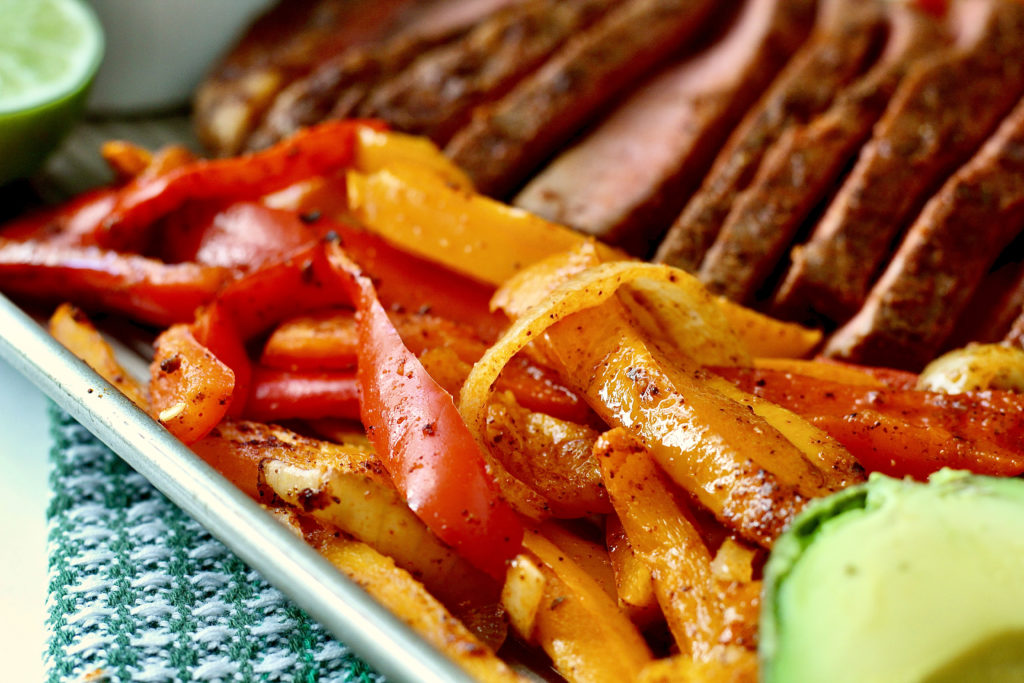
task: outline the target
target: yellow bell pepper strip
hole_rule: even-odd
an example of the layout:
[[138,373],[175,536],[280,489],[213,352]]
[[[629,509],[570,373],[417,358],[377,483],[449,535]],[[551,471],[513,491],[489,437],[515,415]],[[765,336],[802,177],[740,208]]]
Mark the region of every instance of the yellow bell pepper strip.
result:
[[522,525],[509,505],[502,500],[474,439],[456,410],[452,397],[432,380],[414,354],[405,346],[378,299],[372,283],[335,243],[326,245],[329,261],[341,276],[342,284],[356,308],[360,340],[358,372],[362,419],[373,445],[412,510],[441,538],[479,568],[499,580],[505,575],[506,562],[516,555],[522,543]]
[[[386,166],[371,175],[355,172],[348,173],[349,208],[368,228],[399,246],[484,283],[499,287],[513,275],[553,255],[576,248],[591,238],[565,227],[451,184],[426,165],[400,161]],[[820,344],[822,336],[820,331],[776,320],[716,296],[715,301],[752,356],[804,357]],[[602,262],[629,260],[628,255],[606,245],[594,243]]]
[[65,303],[58,307],[49,320],[48,328],[52,336],[143,410],[149,410],[149,399],[145,388],[132,376],[128,373],[118,360],[113,349],[82,311],[73,305]]
[[591,576],[566,552],[537,530],[529,530],[524,537],[523,547],[536,557],[547,580],[544,593],[536,614],[533,637],[549,655],[557,670],[571,682],[613,682],[629,680],[652,659],[648,646],[636,628],[598,581]]
[[435,174],[441,178],[451,187],[469,191],[473,190],[472,180],[456,165],[431,141],[425,137],[409,135],[393,131],[383,131],[366,125],[357,131],[353,165],[354,169],[364,174],[372,174],[396,164],[412,164],[430,169]]
[[713,575],[711,554],[692,519],[692,514],[674,497],[664,476],[642,446],[633,439],[626,430],[616,429],[602,435],[595,448],[609,496],[628,537],[632,549],[650,569],[656,596],[680,651],[700,660],[709,659],[722,642],[726,627],[726,605],[722,602]]
[[386,239],[412,252],[445,265],[451,269],[485,283],[499,285],[520,270],[552,254],[568,250],[586,238],[568,228],[547,221],[527,212],[460,188],[454,188],[430,168],[410,163],[394,163],[371,175],[351,171],[348,175],[348,192],[350,208],[363,224]]
[[[607,424],[631,428],[671,477],[716,515],[724,524],[751,541],[768,546],[807,499],[840,489],[844,481],[857,476],[855,461],[836,444],[828,451],[841,460],[835,472],[812,460],[763,417],[714,387],[715,379],[686,353],[686,340],[676,340],[683,348],[674,349],[669,363],[663,350],[650,342],[614,296],[619,287],[634,280],[672,281],[692,277],[670,268],[630,262],[596,265],[561,286],[540,304],[526,310],[474,368],[461,393],[460,407],[468,425],[482,434],[485,429],[485,410],[495,378],[510,358],[532,340],[545,336],[544,353],[560,371],[563,381],[586,398],[591,407]],[[700,347],[707,358],[733,356],[731,348]],[[527,272],[508,286],[522,285],[532,298],[542,292],[529,285]],[[504,299],[514,301],[516,295],[505,292]],[[523,310],[514,304],[510,311]]]

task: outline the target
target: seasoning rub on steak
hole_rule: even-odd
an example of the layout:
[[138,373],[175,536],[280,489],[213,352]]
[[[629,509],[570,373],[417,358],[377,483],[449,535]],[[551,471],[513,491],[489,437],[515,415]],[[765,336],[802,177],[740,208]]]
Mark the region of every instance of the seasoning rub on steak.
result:
[[416,4],[413,0],[291,0],[278,3],[251,26],[239,43],[201,84],[194,97],[194,119],[199,138],[206,147],[222,155],[235,154],[242,150],[251,131],[256,128],[263,114],[279,92],[295,79],[304,76],[321,60],[340,53],[353,45],[367,43],[384,37],[406,11]]
[[701,186],[669,229],[655,256],[655,260],[695,272],[716,237],[737,196],[751,181],[767,149],[791,126],[804,122],[828,107],[841,87],[857,76],[871,60],[883,35],[884,17],[881,4],[872,0],[823,0],[818,20],[810,40],[798,52],[730,137]]
[[957,46],[949,52],[923,61],[907,76],[850,175],[806,244],[794,249],[791,266],[776,297],[776,310],[800,317],[809,310],[842,324],[862,305],[873,280],[886,261],[894,241],[943,181],[973,154],[1024,92],[1024,4],[1002,0],[963,0],[955,5],[950,24],[961,31]]
[[860,311],[829,340],[826,354],[869,364],[883,363],[917,369],[930,359],[949,335],[960,312],[999,253],[1024,229],[1024,101],[1021,102],[974,158],[958,171],[928,203]]
[[777,266],[801,226],[815,207],[829,196],[836,181],[870,135],[872,127],[882,114],[903,76],[916,61],[948,44],[942,25],[935,16],[907,3],[889,3],[890,33],[885,52],[871,71],[843,91],[829,109],[805,126],[790,129],[767,153],[751,185],[738,197],[714,243],[701,264],[697,275],[711,291],[742,303],[750,302]]
[[623,247],[639,256],[648,256],[661,237],[660,227],[677,215],[699,178],[705,173],[725,137],[806,37],[816,12],[814,0],[747,0],[737,17],[733,17],[723,35],[713,37],[711,45],[695,55],[686,56],[649,79],[578,143],[562,153],[527,185],[514,201],[515,205]]
[[217,154],[230,155],[267,145],[330,114],[333,102],[348,84],[363,85],[404,66],[423,49],[455,37],[500,8],[523,0],[289,0],[279,2],[252,25],[237,45],[198,88],[194,103],[195,128],[202,143]]
[[536,167],[627,86],[646,74],[663,59],[683,46],[705,22],[715,4],[714,0],[626,0],[590,28],[571,39],[537,71],[526,78],[501,99],[474,112],[472,121],[455,135],[446,147],[446,153],[467,172],[481,192],[498,196],[505,195],[521,184]]
[[616,4],[616,0],[562,0],[554,4],[548,0],[531,0],[497,13],[479,24],[462,39],[423,54],[406,69],[376,86],[358,110],[359,116],[385,119],[405,132],[426,135],[442,146],[460,128],[466,124],[473,108],[503,95],[523,77],[534,70],[570,37],[583,30]]

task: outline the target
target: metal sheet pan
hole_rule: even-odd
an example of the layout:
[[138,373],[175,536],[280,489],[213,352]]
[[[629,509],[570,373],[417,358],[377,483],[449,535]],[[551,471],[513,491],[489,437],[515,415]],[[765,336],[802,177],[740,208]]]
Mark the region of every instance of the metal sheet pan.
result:
[[31,316],[0,294],[0,355],[161,491],[344,643],[391,680],[416,682],[471,681],[460,668],[427,643],[255,503],[49,335]]

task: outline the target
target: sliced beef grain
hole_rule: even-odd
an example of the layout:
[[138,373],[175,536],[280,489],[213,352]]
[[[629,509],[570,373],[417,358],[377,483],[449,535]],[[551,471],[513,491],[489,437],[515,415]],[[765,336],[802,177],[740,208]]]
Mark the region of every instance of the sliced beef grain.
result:
[[814,0],[747,0],[741,12],[709,47],[666,68],[645,83],[580,142],[564,152],[531,181],[516,198],[514,204],[551,220],[566,224],[620,246],[640,257],[647,257],[657,244],[666,223],[676,216],[732,128],[807,36],[814,16]]
[[[372,63],[379,59],[386,67],[402,55],[377,51],[377,47],[400,35],[399,48],[411,59],[417,54],[411,48],[423,50],[447,36],[461,33],[501,7],[520,0],[292,0],[280,2],[255,24],[198,89],[195,103],[196,131],[206,146],[218,154],[232,154],[280,139],[270,135],[271,127],[262,125],[266,113],[273,108],[278,117],[286,106],[274,104],[287,88],[286,100],[295,99],[296,91],[290,88],[315,73],[315,87],[298,104],[308,108],[315,93],[326,93],[332,70],[342,65],[348,70],[369,56],[371,70],[380,66]],[[335,78],[345,81],[352,74],[346,70]],[[295,126],[282,128],[287,133],[293,132]],[[366,63],[356,66],[365,70]]]
[[807,125],[790,129],[767,153],[751,185],[739,195],[714,243],[701,264],[697,275],[711,291],[739,302],[751,302],[785,255],[798,231],[815,207],[827,199],[835,184],[871,133],[872,127],[884,111],[899,83],[913,63],[948,44],[941,22],[932,14],[905,3],[890,3],[891,27],[885,53],[869,72],[843,91],[830,108]]
[[447,154],[469,174],[481,191],[496,196],[506,195],[520,184],[526,176],[563,144],[624,89],[645,75],[662,60],[682,47],[705,22],[716,3],[712,0],[625,0],[599,21],[567,42],[546,63],[497,101],[474,111],[471,122],[457,133],[446,147]]
[[999,254],[1024,228],[1024,101],[1020,103],[981,150],[943,186],[939,193],[927,203],[860,311],[832,336],[825,350],[828,355],[865,363],[917,369],[930,359],[949,335],[962,309]]
[[[972,155],[1024,92],[1024,4],[1002,0],[988,0],[982,17],[957,19],[956,25],[972,29],[952,51],[918,65],[903,83],[851,173],[806,244],[794,250],[792,264],[777,295],[776,310],[789,316],[804,316],[808,310],[842,324],[862,305],[871,285],[889,255],[893,243],[943,181]],[[961,9],[977,3],[963,2]]]
[[278,3],[251,26],[232,50],[211,72],[197,90],[194,102],[194,121],[198,137],[208,149],[219,155],[235,154],[242,150],[251,131],[256,128],[263,114],[280,91],[295,79],[309,73],[319,62],[358,44],[362,44],[385,37],[409,10],[418,3],[413,0],[292,0]]
[[[957,321],[952,332],[943,345],[942,351],[965,346],[970,342],[993,343],[1002,340],[1007,334],[1024,306],[1024,263],[1019,252],[1016,259],[996,266],[981,280]],[[1005,250],[1000,259],[1004,259],[1007,255]]]
[[520,80],[535,69],[568,39],[591,24],[616,4],[618,0],[530,0],[500,12],[475,27],[464,38],[419,56],[409,67],[376,86],[358,109],[359,116],[385,119],[398,129],[411,133],[425,135],[442,145],[468,121],[471,110],[484,102],[498,99]]
[[871,59],[883,34],[884,16],[879,3],[859,0],[826,0],[810,39],[796,54],[731,135],[702,184],[669,229],[655,256],[655,260],[695,272],[716,237],[736,197],[751,181],[767,149],[791,126],[804,122],[828,107],[841,87],[857,76]]
[[352,116],[374,85],[389,75],[399,72],[410,64],[424,51],[455,39],[465,32],[456,30],[449,33],[437,35],[403,34],[378,45],[353,48],[322,63],[308,75],[295,81],[280,92],[266,112],[260,124],[250,135],[245,145],[248,150],[262,149],[296,132],[301,128],[329,119],[338,119]]

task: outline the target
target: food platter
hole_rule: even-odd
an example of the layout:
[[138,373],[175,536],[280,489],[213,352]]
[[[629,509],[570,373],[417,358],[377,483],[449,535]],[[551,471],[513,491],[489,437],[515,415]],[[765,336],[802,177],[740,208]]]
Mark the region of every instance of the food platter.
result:
[[[356,652],[395,680],[503,680],[526,671],[515,654],[517,645],[536,646],[567,679],[622,678],[718,680],[715,675],[777,676],[775,603],[785,576],[772,544],[800,533],[804,511],[832,515],[815,501],[869,491],[888,476],[910,487],[948,469],[1020,482],[1024,406],[1024,353],[1001,334],[941,358],[959,378],[935,388],[935,359],[953,328],[932,329],[932,345],[898,357],[831,354],[830,325],[809,327],[814,317],[781,321],[751,299],[776,269],[761,263],[741,293],[722,289],[742,268],[722,279],[631,251],[628,245],[509,202],[452,148],[369,114],[321,121],[242,155],[200,159],[181,147],[111,143],[102,154],[119,182],[52,209],[20,217],[2,237],[4,290],[16,299],[62,304],[48,323],[51,334],[99,374],[79,363],[9,299],[0,300],[0,354],[140,473]],[[729,261],[743,262],[775,219],[757,207],[777,201],[789,236],[835,179],[824,165],[809,185],[794,156],[768,155],[723,226]],[[892,90],[920,54],[909,46],[906,54],[880,51],[881,61],[813,122],[779,138],[779,150],[796,141],[815,150],[840,126],[843,143],[826,154],[837,163],[865,139],[883,108],[870,94]],[[552,63],[571,72],[610,36],[635,36],[642,24],[617,11]],[[104,341],[86,312],[121,315],[160,332],[152,347]],[[948,38],[922,4],[895,9],[930,52]],[[980,154],[1012,161],[1024,119],[1022,103]],[[955,217],[977,208],[964,188],[988,182],[959,171],[949,182]],[[1024,21],[1018,6],[993,1],[984,24],[998,34],[999,18]],[[524,82],[523,92],[559,90],[553,67]],[[978,279],[994,262],[982,245],[972,245]],[[635,579],[647,593],[634,602],[623,577]],[[514,113],[530,106],[512,96],[501,99]],[[776,181],[801,191],[798,207]],[[976,165],[987,174],[999,164],[985,157]],[[885,23],[872,9],[865,21],[877,29]],[[501,646],[510,627],[519,640]]]

